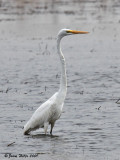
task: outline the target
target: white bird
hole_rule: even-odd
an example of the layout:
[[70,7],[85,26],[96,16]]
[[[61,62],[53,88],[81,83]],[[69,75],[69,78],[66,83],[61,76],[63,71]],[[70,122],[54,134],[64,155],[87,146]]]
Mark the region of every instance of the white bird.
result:
[[26,124],[24,127],[24,135],[29,134],[29,132],[35,130],[39,128],[44,128],[45,135],[47,132],[48,126],[50,123],[51,127],[50,134],[52,134],[52,131],[56,120],[60,118],[62,111],[67,90],[67,83],[66,72],[66,68],[65,59],[63,54],[61,50],[60,44],[61,40],[64,36],[76,34],[85,34],[89,32],[83,31],[79,31],[68,29],[63,29],[59,31],[57,38],[57,51],[59,56],[61,67],[61,74],[60,87],[58,92],[57,92],[49,99],[38,108],[34,113],[30,119]]

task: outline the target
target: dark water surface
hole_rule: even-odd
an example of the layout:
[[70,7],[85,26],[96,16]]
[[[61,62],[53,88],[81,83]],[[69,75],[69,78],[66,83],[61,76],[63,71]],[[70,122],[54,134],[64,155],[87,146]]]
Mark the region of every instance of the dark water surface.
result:
[[[120,98],[120,0],[106,0],[102,1],[88,0],[82,1],[70,0],[36,0],[32,1],[24,0],[5,0],[0,2],[0,131],[0,159],[19,159],[72,160],[120,160],[120,104],[115,102]],[[58,56],[56,52],[56,36],[59,29],[66,27],[82,30],[89,31],[89,35],[78,35],[66,37],[62,40],[62,49],[66,59],[68,83],[68,91],[63,111],[61,118],[57,121],[53,131],[53,136],[48,135],[44,135],[43,128],[37,131],[28,136],[23,136],[23,126],[38,107],[58,90],[60,73],[59,62]]]

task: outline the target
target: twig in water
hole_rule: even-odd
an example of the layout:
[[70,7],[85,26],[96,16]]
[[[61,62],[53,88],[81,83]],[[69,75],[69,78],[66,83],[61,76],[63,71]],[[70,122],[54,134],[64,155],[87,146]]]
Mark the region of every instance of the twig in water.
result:
[[11,91],[11,88],[7,88],[5,92],[6,94],[10,89]]
[[6,146],[10,146],[14,144],[16,142],[13,142],[9,144]]
[[116,102],[118,105],[120,102],[119,103],[120,99],[120,97]]
[[102,107],[101,106],[97,108],[99,109],[98,110]]
[[41,53],[41,47],[39,43],[39,53]]
[[101,106],[95,109],[100,110]]
[[58,73],[56,76],[56,80],[58,77]]
[[47,88],[45,85],[45,92]]

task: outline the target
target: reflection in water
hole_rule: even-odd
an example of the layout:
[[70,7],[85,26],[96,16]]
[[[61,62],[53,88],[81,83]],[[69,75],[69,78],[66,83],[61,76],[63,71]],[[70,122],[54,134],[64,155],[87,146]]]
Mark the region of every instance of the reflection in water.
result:
[[34,134],[36,135],[31,135],[28,137],[35,138],[46,138],[44,139],[49,138],[58,138],[60,136],[56,135],[52,135],[48,134],[47,135],[43,134]]

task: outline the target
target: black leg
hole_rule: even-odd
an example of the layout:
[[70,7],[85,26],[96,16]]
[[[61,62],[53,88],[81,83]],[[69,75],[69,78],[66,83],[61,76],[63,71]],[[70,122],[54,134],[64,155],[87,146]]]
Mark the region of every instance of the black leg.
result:
[[50,133],[52,136],[52,132],[54,125],[54,123],[51,123],[51,128]]

